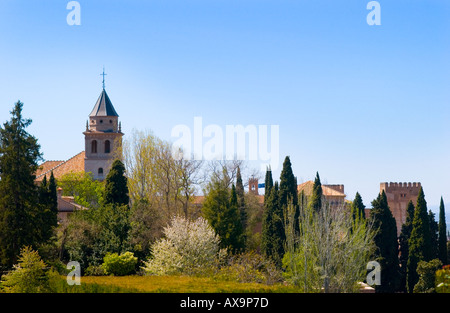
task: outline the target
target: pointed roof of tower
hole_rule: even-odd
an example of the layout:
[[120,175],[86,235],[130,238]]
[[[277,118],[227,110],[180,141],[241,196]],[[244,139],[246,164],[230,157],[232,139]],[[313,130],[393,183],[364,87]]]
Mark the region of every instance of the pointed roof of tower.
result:
[[110,99],[109,98],[105,90],[106,89],[103,89],[91,113],[90,112],[90,117],[99,116],[119,116],[115,110]]

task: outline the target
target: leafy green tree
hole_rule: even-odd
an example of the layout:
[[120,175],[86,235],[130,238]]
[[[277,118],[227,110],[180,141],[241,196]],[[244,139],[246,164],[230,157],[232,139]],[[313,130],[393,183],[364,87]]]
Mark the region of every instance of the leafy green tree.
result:
[[[280,176],[279,193],[279,215],[281,219],[282,223],[282,227],[284,228],[284,220],[283,213],[286,209],[288,204],[291,202],[295,211],[295,220],[294,218],[295,231],[299,232],[299,216],[300,214],[298,204],[298,189],[297,180],[293,173],[292,166],[289,156],[286,156]],[[282,255],[279,256],[282,258]]]
[[108,174],[106,178],[105,191],[105,195],[104,199],[106,204],[129,205],[129,192],[127,183],[127,179],[125,175],[125,168],[123,163],[119,160],[115,160],[112,165],[111,169]]
[[72,172],[64,175],[58,179],[58,186],[62,188],[63,196],[73,196],[76,203],[84,207],[89,208],[97,208],[101,206],[104,201],[105,187],[105,183],[101,181],[95,180],[94,181],[92,173],[78,172]]
[[226,248],[235,253],[243,249],[244,247],[244,234],[238,209],[236,190],[234,185],[234,183],[230,192],[225,179],[221,179],[217,177],[213,177],[206,190],[206,194],[202,209],[203,215],[210,223],[213,228],[219,236],[221,240],[221,248]]
[[408,292],[412,293],[419,279],[417,271],[418,262],[423,261],[427,262],[432,259],[431,240],[429,220],[427,209],[427,204],[425,200],[425,196],[422,187],[419,191],[413,222],[413,226],[408,244],[409,244],[409,255],[407,267],[407,282]]
[[281,268],[282,264],[282,260],[284,253],[284,246],[285,236],[283,212],[279,200],[279,193],[278,182],[275,182],[275,186],[271,189],[265,205],[265,209],[263,215],[262,227],[261,250],[264,255],[274,261],[278,268]]
[[371,218],[374,227],[377,231],[374,240],[376,246],[375,259],[381,266],[381,285],[376,285],[375,288],[376,292],[387,293],[395,292],[399,288],[400,280],[398,253],[397,231],[396,222],[388,205],[386,194],[385,195],[384,189],[372,203]]
[[38,168],[38,163],[41,159],[40,147],[36,138],[27,132],[26,128],[32,123],[31,119],[25,119],[22,115],[23,103],[18,101],[11,112],[11,120],[4,123],[0,130],[0,265],[9,268],[16,263],[21,247],[32,245],[36,246],[43,242],[42,225],[35,222],[42,220],[39,199],[39,190],[35,183],[35,173]]
[[414,217],[414,209],[415,211],[414,205],[412,201],[410,201],[407,206],[406,213],[406,218],[405,222],[402,226],[401,231],[399,238],[399,250],[400,254],[399,259],[400,265],[401,279],[400,288],[399,290],[403,292],[407,292],[407,287],[406,283],[407,275],[407,265],[409,253],[409,247],[408,242],[411,235],[413,219]]
[[363,203],[361,195],[357,192],[354,200],[351,207],[352,215],[353,219],[360,218],[365,219],[365,207]]
[[445,212],[445,208],[442,196],[440,201],[439,216],[439,229],[438,254],[439,258],[443,265],[447,265],[448,261],[447,256],[447,234]]

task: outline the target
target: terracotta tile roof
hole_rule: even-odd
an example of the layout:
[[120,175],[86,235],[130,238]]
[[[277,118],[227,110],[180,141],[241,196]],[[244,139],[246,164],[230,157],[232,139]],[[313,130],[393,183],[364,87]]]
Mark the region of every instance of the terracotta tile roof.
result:
[[[345,193],[339,191],[329,187],[326,185],[322,185],[322,192],[324,196],[332,196],[345,197]],[[308,181],[299,185],[298,186],[298,192],[302,191],[303,190],[304,191],[306,195],[311,195],[312,193],[314,182],[312,181]]]
[[56,179],[60,178],[64,175],[71,172],[83,172],[84,168],[85,152],[83,151],[66,161],[48,161],[42,164],[39,169],[36,173],[36,181],[38,182],[42,181],[45,175],[49,180],[52,171]]

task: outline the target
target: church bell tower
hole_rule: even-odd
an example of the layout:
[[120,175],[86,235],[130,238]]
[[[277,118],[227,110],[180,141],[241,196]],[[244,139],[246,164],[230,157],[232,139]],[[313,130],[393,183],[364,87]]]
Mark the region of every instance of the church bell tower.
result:
[[120,152],[120,148],[122,144],[122,135],[120,121],[118,120],[119,116],[115,110],[106,92],[104,78],[105,74],[103,71],[103,89],[89,117],[84,134],[85,138],[85,173],[91,172],[95,180],[104,180],[108,174],[113,161],[118,158],[121,158]]

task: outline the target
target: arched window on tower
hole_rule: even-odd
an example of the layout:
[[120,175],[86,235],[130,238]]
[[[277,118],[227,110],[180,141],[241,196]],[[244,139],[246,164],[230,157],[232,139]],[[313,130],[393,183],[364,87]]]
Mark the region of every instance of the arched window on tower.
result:
[[94,139],[91,143],[91,153],[97,153],[97,141],[95,140]]
[[107,153],[107,154],[111,152],[111,144],[109,140],[106,140],[105,143],[105,153]]
[[98,171],[98,175],[101,176],[103,175],[103,168],[99,168]]

